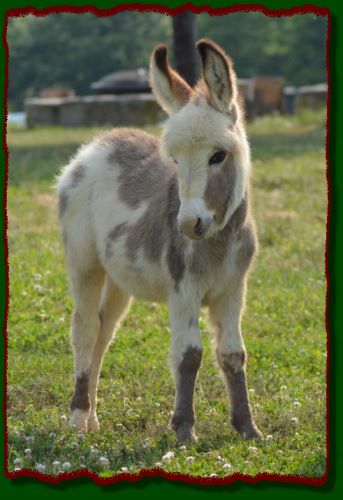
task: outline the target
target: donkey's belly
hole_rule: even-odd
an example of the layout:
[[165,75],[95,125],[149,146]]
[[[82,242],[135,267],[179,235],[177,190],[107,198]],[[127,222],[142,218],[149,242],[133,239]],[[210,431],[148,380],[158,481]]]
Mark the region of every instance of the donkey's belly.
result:
[[127,256],[123,243],[119,243],[112,247],[112,251],[111,255],[107,255],[103,261],[103,265],[107,273],[114,283],[127,293],[143,300],[158,302],[165,302],[167,297],[168,279],[165,274],[162,264],[157,262],[149,262],[144,256],[141,250],[134,260]]

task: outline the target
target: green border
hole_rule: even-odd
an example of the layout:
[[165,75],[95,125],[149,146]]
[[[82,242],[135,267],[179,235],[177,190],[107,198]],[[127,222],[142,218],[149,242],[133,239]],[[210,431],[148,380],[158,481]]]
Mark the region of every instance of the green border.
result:
[[[342,294],[337,277],[342,274],[342,263],[338,256],[342,255],[342,204],[338,187],[342,185],[342,170],[338,167],[343,164],[342,143],[337,139],[342,137],[342,99],[338,98],[339,81],[342,76],[343,54],[342,28],[343,20],[343,4],[339,0],[313,1],[310,5],[329,8],[331,14],[330,59],[331,87],[330,100],[330,136],[328,153],[330,161],[329,179],[330,183],[330,219],[329,258],[328,267],[330,279],[329,300],[329,315],[328,322],[330,333],[330,458],[329,479],[324,486],[313,486],[285,483],[265,482],[250,484],[237,482],[227,486],[201,486],[169,481],[159,478],[145,478],[136,483],[123,482],[104,486],[95,485],[90,479],[76,479],[56,485],[42,483],[32,478],[19,478],[12,480],[4,477],[3,451],[0,458],[0,490],[6,498],[27,498],[32,496],[37,499],[49,497],[53,499],[62,494],[64,499],[81,496],[85,499],[111,494],[124,499],[139,495],[140,498],[162,498],[183,493],[189,500],[212,495],[223,498],[231,493],[235,493],[235,497],[260,493],[265,498],[286,498],[299,494],[304,499],[326,495],[336,498],[343,490],[342,454],[339,447],[342,442],[342,431],[339,424],[342,420],[342,391],[339,395],[337,381],[342,373],[342,369],[338,361],[342,346],[340,335],[342,329],[342,314],[338,305]],[[9,9],[33,6],[41,9],[46,7],[67,5],[82,6],[93,4],[100,8],[111,8],[118,5],[141,4],[153,4],[174,7],[183,5],[187,2],[160,0],[134,0],[121,1],[115,0],[86,1],[28,0],[2,0],[0,7],[3,32],[5,13]],[[306,2],[285,0],[281,1],[264,0],[259,2],[251,2],[272,9],[288,8],[304,6]],[[247,1],[194,1],[190,2],[195,6],[228,7],[233,5],[248,4]],[[2,316],[5,308],[5,284],[4,245],[0,249],[2,263],[0,267],[2,288],[0,297]],[[1,184],[5,182],[5,153],[1,151]],[[5,76],[5,51],[2,45],[1,52],[1,60]],[[2,341],[0,359],[4,370],[4,341]],[[4,77],[0,83],[1,92],[4,96]],[[3,450],[3,431],[1,432],[1,449]],[[0,399],[3,404],[3,391]]]

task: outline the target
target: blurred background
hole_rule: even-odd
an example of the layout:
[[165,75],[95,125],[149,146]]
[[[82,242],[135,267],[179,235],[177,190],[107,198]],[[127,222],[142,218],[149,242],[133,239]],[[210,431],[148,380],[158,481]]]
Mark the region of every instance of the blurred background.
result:
[[7,39],[9,47],[9,87],[8,92],[9,120],[27,121],[28,126],[53,124],[62,126],[103,125],[143,125],[160,121],[164,117],[149,93],[147,70],[150,54],[156,44],[162,42],[168,44],[170,60],[189,83],[194,83],[199,75],[198,59],[194,49],[194,40],[206,36],[221,45],[233,59],[248,118],[270,112],[294,114],[301,107],[315,108],[325,106],[327,92],[326,51],[327,19],[310,14],[296,15],[289,17],[269,17],[257,12],[242,12],[222,16],[196,15],[189,12],[173,17],[149,12],[124,12],[108,17],[97,17],[91,14],[52,14],[41,18],[30,16],[9,19]]

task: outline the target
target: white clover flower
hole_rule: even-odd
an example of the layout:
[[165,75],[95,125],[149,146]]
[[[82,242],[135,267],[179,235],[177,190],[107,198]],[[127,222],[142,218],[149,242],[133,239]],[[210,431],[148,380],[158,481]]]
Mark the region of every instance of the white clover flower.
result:
[[21,459],[20,458],[16,458],[13,463],[14,463],[15,466],[19,466],[21,463]]
[[53,432],[52,431],[49,435],[49,437],[53,439],[54,438],[56,437],[56,434]]
[[168,451],[164,456],[163,454],[162,461],[163,462],[167,463],[169,462],[173,459],[175,455],[174,452],[170,451]]
[[99,463],[104,469],[108,469],[109,467],[109,461],[107,457],[103,456],[102,455],[99,459]]
[[219,455],[217,457],[218,462],[219,461],[224,461],[224,458]]
[[193,463],[195,460],[196,459],[192,456],[188,456],[186,459],[186,462],[191,463]]
[[162,463],[160,462],[156,462],[155,465],[157,467],[162,467]]
[[67,461],[62,464],[62,468],[65,472],[66,471],[70,470],[71,466],[71,463]]
[[99,454],[99,450],[95,448],[91,448],[90,453],[90,455],[97,455]]
[[251,453],[256,453],[258,452],[258,448],[254,446],[249,446],[248,448]]
[[14,470],[16,472],[20,471],[21,470],[23,469],[20,467],[15,467]]
[[292,424],[296,426],[299,424],[299,421],[297,417],[292,417],[291,420]]
[[233,468],[232,467],[230,463],[224,463],[223,465],[223,469],[227,469],[226,470]]
[[212,473],[208,476],[211,478],[217,477],[217,474],[216,473]]
[[287,386],[283,385],[280,387],[281,392],[282,391],[283,391],[287,390]]
[[40,463],[37,463],[35,466],[36,470],[39,472],[43,473],[45,470],[45,465]]
[[243,463],[246,465],[249,465],[250,463],[250,461],[249,460],[245,460]]
[[60,462],[58,461],[53,461],[52,465],[54,469],[59,469],[60,465]]
[[136,401],[142,401],[142,397],[138,396],[136,399]]
[[31,457],[32,452],[33,451],[29,448],[28,448],[24,450],[25,457],[28,458],[30,455]]
[[124,466],[122,468],[121,466],[121,471],[124,472],[128,472],[128,468]]
[[297,408],[301,407],[301,403],[298,401],[294,401],[293,406],[295,407],[299,407]]
[[79,469],[85,469],[86,467],[86,465],[82,464],[81,463],[79,467],[81,468]]
[[183,445],[179,447],[180,451],[185,452],[187,448],[185,447],[187,446]]
[[270,440],[273,439],[273,435],[270,434],[266,436],[266,440]]

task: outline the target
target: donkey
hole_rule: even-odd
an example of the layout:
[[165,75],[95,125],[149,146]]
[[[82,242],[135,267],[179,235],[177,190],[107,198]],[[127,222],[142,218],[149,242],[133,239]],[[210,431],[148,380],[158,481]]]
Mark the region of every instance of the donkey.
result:
[[150,301],[168,303],[171,328],[171,343],[169,359],[176,387],[175,406],[171,424],[179,440],[196,441],[193,399],[195,384],[202,357],[202,347],[198,324],[199,310],[202,305],[208,307],[210,319],[214,327],[215,353],[229,394],[232,426],[245,438],[258,438],[262,436],[253,420],[248,397],[246,378],[246,353],[240,325],[244,303],[248,269],[255,253],[257,240],[249,203],[249,183],[250,155],[239,104],[236,78],[231,60],[220,47],[210,40],[202,39],[195,44],[201,57],[202,77],[193,89],[168,65],[166,45],[158,45],[153,52],[150,64],[150,83],[157,101],[168,115],[161,140],[140,130],[125,128],[116,128],[82,147],[62,172],[57,183],[59,212],[71,289],[75,304],[71,328],[75,370],[75,389],[71,404],[71,422],[80,432],[99,429],[96,407],[98,380],[104,354],[133,296]]

